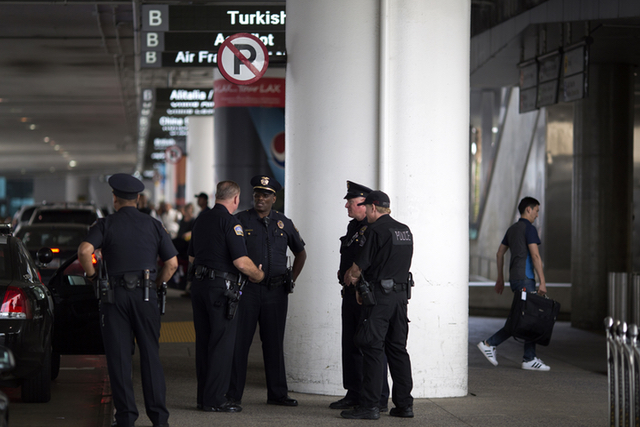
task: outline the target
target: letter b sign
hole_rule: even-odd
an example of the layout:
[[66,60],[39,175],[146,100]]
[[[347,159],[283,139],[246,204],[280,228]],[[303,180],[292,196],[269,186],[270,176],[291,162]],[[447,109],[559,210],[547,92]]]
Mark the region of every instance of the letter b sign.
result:
[[142,5],[142,31],[169,31],[169,5]]

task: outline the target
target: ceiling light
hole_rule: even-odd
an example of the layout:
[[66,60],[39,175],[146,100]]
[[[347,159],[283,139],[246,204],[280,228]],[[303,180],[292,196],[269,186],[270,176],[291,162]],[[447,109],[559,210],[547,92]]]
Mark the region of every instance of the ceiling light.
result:
[[50,139],[49,137],[44,137],[44,143],[49,143]]
[[75,160],[70,160],[69,162],[69,166],[73,168],[74,167],[76,167],[77,163]]
[[61,145],[56,144],[54,147],[55,152],[56,151],[59,151],[61,147],[59,146]]
[[25,123],[29,120],[28,119],[27,117],[23,117],[19,120],[23,123]]
[[36,129],[36,125],[35,124],[31,124],[29,127],[30,130],[34,130]]

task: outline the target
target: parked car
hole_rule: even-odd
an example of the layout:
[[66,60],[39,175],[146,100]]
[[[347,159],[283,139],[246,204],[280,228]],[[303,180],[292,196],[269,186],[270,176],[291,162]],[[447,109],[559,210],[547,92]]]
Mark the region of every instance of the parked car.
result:
[[76,253],[62,263],[62,264],[48,282],[48,286],[52,294],[54,305],[55,321],[53,330],[52,375],[53,380],[58,376],[61,355],[76,354],[104,354],[99,315],[99,304],[93,284],[86,279],[84,269],[80,264]]
[[0,344],[10,349],[15,357],[16,367],[11,371],[0,373],[0,385],[13,387],[22,386],[21,394],[23,402],[46,402],[50,400],[53,314],[54,305],[49,289],[42,284],[37,267],[22,241],[11,234],[11,226],[3,223],[0,227],[0,311]]
[[[0,346],[0,373],[10,371],[15,368],[15,359],[10,349],[4,346]],[[4,392],[0,391],[0,427],[7,427],[9,419],[9,398]]]
[[15,233],[16,237],[20,238],[25,245],[34,259],[37,259],[37,251],[44,247],[50,248],[53,256],[52,260],[47,264],[37,264],[41,275],[42,282],[46,285],[57,269],[65,260],[77,253],[77,249],[89,230],[89,225],[84,224],[48,223],[24,225],[20,230]]
[[14,216],[14,220],[18,217],[15,228],[15,233],[19,232],[21,228],[27,225],[42,223],[62,223],[71,224],[69,223],[91,225],[99,218],[104,217],[103,212],[99,208],[92,204],[74,203],[51,203],[26,207],[21,209],[21,213]]

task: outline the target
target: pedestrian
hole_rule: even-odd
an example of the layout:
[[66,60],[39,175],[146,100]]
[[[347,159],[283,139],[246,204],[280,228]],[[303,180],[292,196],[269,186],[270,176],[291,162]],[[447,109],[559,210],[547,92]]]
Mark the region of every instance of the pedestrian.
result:
[[[341,309],[342,329],[342,361],[343,383],[344,387],[347,391],[345,397],[330,404],[330,409],[347,409],[355,407],[359,404],[362,385],[362,351],[355,345],[354,338],[361,314],[361,308],[356,299],[356,291],[354,286],[350,286],[344,282],[344,276],[346,272],[352,265],[365,242],[364,234],[368,226],[365,206],[357,206],[363,202],[372,190],[368,187],[347,180],[346,208],[348,215],[352,219],[348,225],[346,234],[340,238],[341,242],[340,251],[340,266],[338,272],[338,280],[342,287],[342,305]],[[383,365],[383,387],[379,403],[380,411],[387,411],[389,392],[387,376],[387,364],[386,356]]]
[[197,204],[200,210],[199,214],[210,209],[208,206],[208,201],[209,197],[206,193],[202,192],[194,196],[197,198]]
[[[520,292],[524,289],[528,292],[536,292],[536,284],[534,270],[538,275],[540,283],[537,292],[541,295],[547,294],[546,283],[541,259],[538,247],[541,243],[537,230],[533,225],[539,214],[539,201],[531,197],[524,197],[517,206],[521,217],[516,223],[509,227],[499,247],[497,254],[497,262],[498,276],[495,286],[496,293],[502,294],[504,287],[504,277],[503,272],[504,256],[508,249],[512,252],[509,268],[509,279],[512,292]],[[497,367],[497,346],[512,336],[510,332],[504,327],[485,341],[481,341],[477,346],[490,363]],[[536,356],[536,347],[535,342],[524,342],[524,353],[521,368],[525,370],[544,371],[549,371],[550,367]]]
[[[231,380],[227,396],[232,401],[240,404],[245,386],[249,351],[257,325],[260,324],[260,330],[267,386],[267,404],[287,406],[297,406],[298,402],[288,396],[288,389],[285,370],[283,345],[288,303],[289,286],[292,288],[305,263],[306,257],[304,243],[292,221],[283,214],[271,209],[276,200],[276,193],[282,186],[274,179],[264,175],[252,177],[251,184],[253,188],[253,208],[239,213],[236,216],[244,228],[249,256],[255,263],[262,264],[265,275],[264,279],[257,284],[251,283],[244,288],[241,304],[238,311],[238,334],[235,346]],[[291,249],[294,256],[290,279],[294,282],[289,284],[287,264],[287,248]]]
[[[358,283],[357,301],[364,304],[357,337],[358,344],[363,354],[363,384],[359,407],[341,412],[342,418],[357,419],[378,419],[380,415],[378,406],[383,386],[383,354],[386,354],[393,383],[392,390],[392,400],[395,405],[389,412],[390,416],[413,418],[412,376],[410,358],[406,348],[408,332],[407,306],[411,283],[409,270],[413,253],[413,237],[410,228],[390,217],[390,201],[388,195],[381,191],[372,191],[359,206],[366,206],[366,215],[369,225],[364,235],[366,240],[354,263],[345,274],[345,282],[354,285]],[[364,297],[372,294],[375,298],[365,301]],[[365,287],[362,279],[368,283],[369,287]]]
[[[114,425],[125,427],[133,426],[138,416],[132,381],[132,358],[134,339],[139,348],[142,384],[146,413],[154,426],[168,426],[169,413],[166,407],[166,385],[159,354],[160,316],[156,288],[171,278],[177,267],[177,252],[172,243],[169,235],[160,222],[135,208],[139,193],[144,190],[144,184],[132,176],[120,173],[111,176],[108,181],[113,190],[113,205],[116,212],[98,220],[91,228],[78,250],[78,258],[90,280],[96,281],[97,273],[92,263],[92,256],[96,249],[100,249],[109,274],[108,282],[114,299],[110,302],[103,297],[100,302],[101,328],[114,404],[116,411]],[[157,272],[157,257],[163,261],[163,267]],[[149,275],[147,282],[145,275],[147,271]]]
[[248,255],[244,237],[244,230],[239,220],[231,214],[238,208],[240,197],[240,188],[234,181],[223,181],[217,184],[216,202],[213,208],[202,213],[194,225],[189,246],[189,260],[192,265],[190,273],[191,294],[196,341],[197,408],[209,412],[239,412],[243,409],[237,404],[226,399],[225,394],[228,390],[231,371],[233,349],[236,337],[237,317],[232,314],[237,305],[239,296],[238,287],[244,280],[241,275],[247,276],[251,281],[260,282],[265,276],[264,272],[252,262]]
[[179,223],[182,218],[182,216],[177,209],[173,208],[171,204],[165,201],[160,204],[160,218],[165,228],[169,233],[172,239],[175,239],[178,235],[179,227]]

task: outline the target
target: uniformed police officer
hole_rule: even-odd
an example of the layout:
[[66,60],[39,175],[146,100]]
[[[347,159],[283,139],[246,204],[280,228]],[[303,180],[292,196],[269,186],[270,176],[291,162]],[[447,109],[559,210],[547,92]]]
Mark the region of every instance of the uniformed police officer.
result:
[[231,315],[230,300],[238,300],[237,285],[242,282],[241,273],[257,283],[264,278],[264,272],[249,259],[244,238],[244,230],[238,219],[231,214],[238,208],[240,197],[240,188],[234,181],[221,181],[217,186],[215,205],[212,209],[201,212],[193,227],[189,248],[189,259],[192,265],[191,272],[191,293],[196,342],[197,408],[209,412],[239,412],[243,409],[236,402],[227,401],[225,394],[229,386],[233,349],[236,336],[237,316]]
[[[363,369],[364,377],[360,406],[341,413],[341,417],[355,419],[376,419],[380,417],[378,404],[383,382],[383,353],[386,353],[393,382],[392,400],[395,405],[388,414],[399,417],[413,417],[412,377],[410,359],[406,349],[408,330],[407,306],[410,287],[409,272],[413,250],[413,237],[409,228],[390,217],[390,199],[383,191],[372,191],[360,205],[366,206],[366,214],[369,224],[365,235],[366,241],[360,253],[345,275],[345,281],[355,285],[360,279],[361,274],[371,286],[370,292],[375,296],[375,306],[371,298],[363,308],[361,322],[355,338],[363,353]],[[363,296],[358,291],[357,296],[359,302],[363,303]]]
[[306,254],[303,241],[291,220],[281,213],[271,209],[276,200],[276,193],[281,187],[277,181],[269,176],[261,175],[252,178],[254,208],[238,213],[236,217],[244,227],[249,257],[256,263],[262,264],[266,275],[259,284],[248,284],[244,289],[242,302],[238,312],[239,319],[238,332],[234,353],[231,383],[226,397],[240,403],[243,393],[246,379],[248,355],[257,325],[259,322],[267,385],[267,403],[286,406],[297,406],[298,402],[288,396],[283,349],[283,343],[288,304],[288,290],[286,290],[287,270],[287,246],[293,251],[294,257],[291,275],[294,282],[300,273],[306,260]]
[[[167,232],[159,221],[139,211],[136,206],[139,193],[145,189],[142,182],[128,174],[114,174],[108,181],[113,190],[113,202],[115,213],[97,221],[90,229],[88,235],[78,248],[78,258],[89,278],[95,280],[97,274],[92,263],[92,255],[95,249],[101,248],[103,258],[109,274],[109,284],[113,293],[113,304],[101,299],[100,306],[102,333],[115,409],[115,426],[133,426],[138,416],[132,382],[132,357],[134,336],[140,350],[141,376],[146,412],[154,426],[168,426],[169,413],[165,401],[166,389],[164,376],[159,356],[160,312],[158,306],[156,287],[170,279],[178,266],[175,249]],[[157,256],[163,261],[163,267],[157,272]],[[145,281],[143,274],[145,270],[149,271],[150,282]],[[152,283],[151,289],[144,287]]]
[[[358,405],[362,386],[362,351],[355,345],[354,338],[361,314],[361,306],[357,303],[355,287],[344,283],[344,275],[352,265],[365,242],[364,234],[368,226],[365,207],[357,204],[364,202],[366,197],[372,190],[368,187],[351,181],[347,181],[346,207],[348,215],[352,219],[348,225],[346,235],[341,237],[340,257],[340,267],[338,271],[338,279],[342,287],[342,358],[343,384],[347,392],[345,397],[330,404],[330,409],[348,409]],[[385,357],[383,365],[383,388],[379,403],[380,410],[385,411],[387,407],[389,388],[387,377],[387,362]]]

